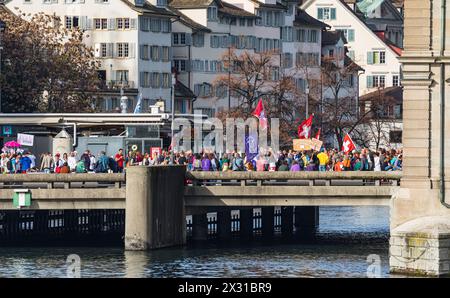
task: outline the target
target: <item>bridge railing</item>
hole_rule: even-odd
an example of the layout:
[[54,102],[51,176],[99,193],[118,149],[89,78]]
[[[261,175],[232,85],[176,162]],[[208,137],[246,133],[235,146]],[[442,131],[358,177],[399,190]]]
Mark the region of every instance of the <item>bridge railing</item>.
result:
[[86,174],[56,174],[30,173],[28,174],[10,174],[0,175],[0,189],[5,188],[9,189],[14,188],[45,188],[49,189],[58,188],[64,188],[68,189],[75,188],[103,188],[107,187],[122,188],[125,181],[125,174],[106,173]]
[[336,186],[355,185],[356,182],[358,185],[393,186],[398,186],[402,176],[401,172],[316,172],[210,172],[195,171],[185,174],[189,184],[193,186],[205,185],[222,185],[249,186],[254,185],[258,186],[269,185],[294,185],[317,186]]

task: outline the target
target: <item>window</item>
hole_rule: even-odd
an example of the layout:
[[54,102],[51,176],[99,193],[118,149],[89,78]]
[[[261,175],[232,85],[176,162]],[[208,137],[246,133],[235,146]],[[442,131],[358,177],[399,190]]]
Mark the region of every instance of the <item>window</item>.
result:
[[386,62],[386,55],[385,51],[372,51],[367,53],[367,64],[371,65],[372,64],[385,64]]
[[217,21],[218,18],[217,7],[213,6],[209,7],[208,6],[207,13],[207,17],[208,21]]
[[161,86],[161,74],[159,73],[154,72],[152,73],[151,74],[151,87],[154,88],[160,88]]
[[367,76],[367,88],[384,88],[385,86],[385,76],[383,75],[375,75],[373,76]]
[[291,53],[283,53],[282,60],[282,64],[284,68],[289,68],[293,67],[293,58]]
[[121,58],[125,58],[129,57],[129,44],[127,43],[117,43],[117,57]]
[[158,46],[151,46],[151,49],[150,47],[151,52],[150,56],[152,61],[159,61],[160,59],[160,51]]
[[161,27],[162,25],[161,31],[165,33],[167,33],[171,32],[171,20],[169,19],[163,19],[161,22]]
[[140,86],[144,88],[149,88],[150,86],[150,73],[148,72],[141,72],[140,75]]
[[321,20],[336,20],[336,8],[318,8],[318,19]]
[[272,67],[271,71],[270,72],[270,79],[273,81],[278,81],[280,78],[280,71],[278,67]]
[[130,29],[130,18],[116,18],[116,29],[119,30],[125,30]]
[[171,88],[171,74],[169,73],[163,73],[162,76],[162,88]]
[[193,34],[192,37],[193,46],[196,47],[203,47],[204,45],[204,34],[200,32]]
[[248,27],[252,27],[254,22],[253,19],[247,19],[247,25]]
[[184,33],[173,33],[173,45],[186,45],[186,34]]
[[175,69],[179,72],[185,72],[187,70],[186,67],[186,60],[174,60],[174,65]]
[[166,62],[170,61],[170,48],[166,46],[162,46],[164,47],[161,47],[161,60],[165,62]]
[[297,78],[293,79],[295,80],[295,85],[297,90],[304,92],[306,91],[306,80],[302,78]]
[[94,18],[95,31],[96,30],[107,30],[108,28],[108,19],[104,18]]
[[65,16],[65,28],[67,29],[78,28],[79,26],[79,17],[77,16]]
[[106,57],[109,56],[108,53],[107,45],[106,43],[102,43],[101,46],[101,52],[100,56],[102,57]]
[[294,4],[289,4],[288,6],[288,10],[286,11],[286,15],[288,16],[292,16],[294,13]]
[[150,25],[150,30],[153,32],[161,32],[161,19],[155,18],[151,18]]
[[330,57],[334,57],[334,49],[330,49],[328,52],[328,56]]
[[167,6],[167,0],[157,0],[157,6]]
[[293,27],[282,27],[281,30],[282,41],[287,42],[292,42],[293,40]]
[[149,45],[141,45],[140,48],[140,58],[144,60],[148,60],[150,59],[149,56]]
[[389,135],[390,143],[401,143],[402,141],[402,131],[390,131]]
[[306,31],[303,29],[297,29],[296,34],[296,41],[299,42],[305,42],[306,40]]
[[353,29],[340,29],[342,30],[338,30],[343,32],[345,37],[348,42],[354,42],[355,40],[355,30]]
[[399,75],[393,75],[393,86],[400,86],[400,84]]
[[317,43],[318,41],[318,34],[317,30],[309,30],[308,33],[308,42],[313,43]]
[[129,71],[127,70],[117,70],[116,73],[116,80],[119,82],[128,82],[129,75]]
[[353,60],[354,62],[355,58],[355,51],[353,50],[349,50],[347,56]]

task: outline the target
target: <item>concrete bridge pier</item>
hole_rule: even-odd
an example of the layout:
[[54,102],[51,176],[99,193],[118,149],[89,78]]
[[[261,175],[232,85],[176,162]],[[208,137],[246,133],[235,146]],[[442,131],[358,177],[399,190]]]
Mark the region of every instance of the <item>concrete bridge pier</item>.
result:
[[202,213],[200,214],[193,214],[192,217],[192,240],[195,241],[206,241],[208,236],[208,220],[207,213]]
[[273,238],[274,234],[274,207],[262,207],[262,232],[262,236],[264,240],[269,240]]
[[229,210],[225,210],[221,211],[218,211],[217,214],[218,235],[218,239],[222,241],[227,241],[231,240],[232,236],[231,231],[231,211]]
[[290,239],[293,235],[294,219],[293,217],[294,209],[295,208],[287,206],[289,207],[282,207],[281,210],[281,224],[282,224],[281,228],[282,238],[286,240],[286,239]]
[[306,241],[315,239],[316,232],[319,224],[319,207],[315,206],[296,206],[294,212],[295,220],[294,225],[295,223],[295,230],[296,238],[302,240],[306,240]]
[[241,240],[246,241],[251,240],[253,237],[253,208],[248,208],[244,209],[240,209],[239,212],[240,219],[239,226],[240,224],[239,235]]
[[126,193],[125,234],[125,250],[145,250],[180,245],[186,244],[186,226],[184,208],[184,188],[185,166],[155,166],[151,167],[141,166],[128,167],[126,173]]

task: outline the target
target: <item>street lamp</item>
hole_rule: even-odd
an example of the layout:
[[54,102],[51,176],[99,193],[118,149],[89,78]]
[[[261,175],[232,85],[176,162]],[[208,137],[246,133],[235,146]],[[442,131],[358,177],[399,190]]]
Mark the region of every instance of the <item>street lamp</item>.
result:
[[[1,76],[1,67],[2,63],[1,54],[3,49],[2,42],[2,35],[4,31],[6,28],[6,23],[1,20],[0,21],[0,78]],[[1,87],[1,83],[0,85],[0,114],[2,111],[2,99],[1,94],[2,92]]]
[[305,109],[306,113],[306,118],[305,116],[306,120],[309,116],[309,95],[310,91],[309,88],[309,84],[307,80],[306,82],[306,86],[305,90],[306,96],[306,105]]
[[174,127],[175,107],[175,93],[176,77],[175,73],[172,73],[172,88],[171,107],[171,151],[170,156],[171,154],[170,163],[171,164],[175,163],[174,162]]

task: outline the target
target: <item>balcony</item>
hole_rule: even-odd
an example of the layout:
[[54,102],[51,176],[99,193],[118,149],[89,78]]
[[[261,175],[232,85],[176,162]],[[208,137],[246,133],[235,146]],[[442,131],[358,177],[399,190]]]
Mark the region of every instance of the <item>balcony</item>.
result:
[[131,89],[136,88],[134,82],[135,81],[123,81],[115,80],[112,80],[108,81],[102,81],[100,84],[100,88],[104,90],[120,90],[121,88],[126,89]]

